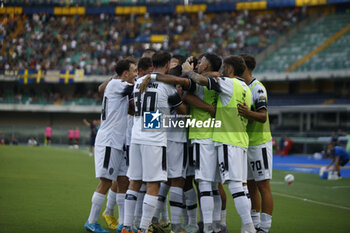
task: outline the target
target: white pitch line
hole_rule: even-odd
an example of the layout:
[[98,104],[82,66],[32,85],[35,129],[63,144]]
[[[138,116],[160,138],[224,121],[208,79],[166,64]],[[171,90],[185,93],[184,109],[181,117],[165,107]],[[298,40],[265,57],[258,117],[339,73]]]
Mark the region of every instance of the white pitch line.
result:
[[285,184],[285,182],[282,182],[270,181],[270,184]]
[[350,188],[350,186],[334,186],[330,188],[333,189],[339,189],[346,188]]
[[275,195],[276,195],[290,198],[304,201],[312,203],[326,206],[331,207],[343,209],[348,210],[350,210],[350,208],[348,207],[346,207],[338,205],[326,203],[312,200],[306,199],[308,198],[303,198],[291,195],[281,193],[273,192],[271,193]]

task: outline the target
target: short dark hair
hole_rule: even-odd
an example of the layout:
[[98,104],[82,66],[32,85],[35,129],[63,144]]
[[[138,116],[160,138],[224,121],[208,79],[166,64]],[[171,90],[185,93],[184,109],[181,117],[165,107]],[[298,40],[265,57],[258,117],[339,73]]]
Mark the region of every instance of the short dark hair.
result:
[[137,67],[138,70],[141,69],[145,71],[146,70],[153,66],[152,61],[152,59],[148,57],[144,57],[140,58],[138,62]]
[[147,48],[149,49],[145,49],[142,55],[143,58],[146,54],[152,53],[156,53],[156,50],[152,48]]
[[229,56],[224,59],[224,63],[233,67],[234,71],[234,75],[241,77],[245,70],[245,64],[244,60],[241,56],[233,55],[234,56]]
[[212,71],[219,71],[220,68],[222,64],[222,59],[217,55],[213,53],[204,53],[203,55],[208,61],[212,69]]
[[176,76],[181,76],[182,72],[182,66],[180,65],[178,65],[174,67],[168,71],[168,74]]
[[171,57],[170,53],[162,51],[157,51],[152,57],[152,61],[154,68],[161,68],[165,66],[169,61],[170,63]]
[[186,61],[186,57],[182,55],[178,54],[176,54],[171,57],[174,58],[178,60],[179,60],[179,65],[181,65]]
[[253,56],[250,54],[241,54],[238,56],[241,56],[244,60],[247,67],[250,71],[253,71],[255,69],[256,65],[256,61],[254,57],[255,56]]
[[123,59],[118,61],[116,65],[115,70],[119,77],[120,76],[122,75],[124,71],[128,71],[130,67],[131,64],[135,64],[136,66],[136,62],[134,58],[130,57]]

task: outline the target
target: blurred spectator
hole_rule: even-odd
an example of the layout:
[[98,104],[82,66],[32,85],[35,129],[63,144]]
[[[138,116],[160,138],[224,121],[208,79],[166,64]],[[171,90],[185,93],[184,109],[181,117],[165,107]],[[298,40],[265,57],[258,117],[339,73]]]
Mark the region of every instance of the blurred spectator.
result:
[[52,135],[52,128],[49,126],[48,125],[45,129],[45,143],[43,144],[47,145],[51,145]]
[[2,132],[0,132],[0,145],[4,145],[5,144],[5,140],[4,136]]
[[[248,11],[234,12],[223,12],[216,14],[175,14],[125,16],[104,14],[98,15],[72,16],[62,16],[42,14],[26,15],[21,15],[13,17],[5,16],[3,28],[5,28],[4,41],[12,41],[4,44],[6,53],[4,57],[0,62],[0,66],[6,69],[40,69],[44,70],[53,69],[84,69],[86,75],[93,74],[106,75],[114,73],[114,65],[119,58],[130,55],[141,57],[143,51],[150,46],[159,49],[168,50],[176,54],[195,55],[204,51],[217,53],[223,56],[236,53],[247,53],[256,54],[260,52],[270,44],[279,36],[299,21],[300,13],[297,9],[281,9],[277,11],[267,11],[262,14],[256,14]],[[169,38],[162,43],[157,44],[136,42],[155,34],[169,35]],[[10,36],[19,26],[23,28],[13,40]]]
[[69,129],[68,132],[68,145],[71,147],[73,147],[74,141],[74,130],[73,129]]
[[18,140],[15,134],[13,134],[12,139],[12,145],[18,145]]
[[283,135],[282,135],[279,141],[279,149],[278,153],[279,155],[283,155],[283,153],[285,145],[285,137],[287,136]]
[[80,138],[80,131],[78,127],[76,127],[76,129],[74,131],[74,144],[75,148],[76,148],[80,147],[78,146]]
[[96,137],[99,126],[98,120],[94,120],[91,122],[87,121],[84,117],[83,122],[88,128],[89,126],[91,131],[90,136],[90,141],[89,152],[89,156],[93,156],[93,153],[95,142]]
[[345,149],[347,145],[348,139],[346,136],[346,134],[342,129],[338,129],[338,146],[339,146]]
[[338,145],[338,136],[336,131],[334,131],[336,130],[332,131],[331,140],[331,144],[335,145],[334,146]]
[[292,147],[293,142],[292,141],[291,139],[285,136],[284,141],[284,148],[283,155],[288,155]]

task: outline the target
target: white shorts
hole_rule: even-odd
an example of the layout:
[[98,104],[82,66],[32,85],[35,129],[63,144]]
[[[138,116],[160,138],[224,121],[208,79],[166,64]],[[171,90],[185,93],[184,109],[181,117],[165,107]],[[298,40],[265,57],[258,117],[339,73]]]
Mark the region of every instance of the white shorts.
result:
[[146,145],[140,144],[131,143],[129,157],[129,166],[127,174],[130,180],[141,180],[145,182],[167,181],[167,170],[166,151],[166,147]]
[[186,176],[187,154],[188,156],[187,149],[187,143],[176,142],[167,140],[167,144],[166,153],[167,154],[168,168],[167,173],[168,171],[168,178],[177,178],[181,177],[185,178]]
[[209,144],[205,144],[195,143],[193,145],[193,154],[195,169],[195,178],[197,181],[199,180],[211,182],[221,182],[219,170],[219,167],[217,151],[213,143]]
[[252,180],[259,181],[265,180],[272,179],[272,162],[273,158],[272,153],[272,141],[270,141],[263,144],[255,146],[249,146],[248,151],[248,180]]
[[238,181],[246,183],[247,177],[247,150],[248,149],[232,145],[223,144],[217,147],[220,167],[220,172],[223,183],[227,183],[227,181]]
[[94,150],[95,168],[96,178],[105,178],[113,181],[117,179],[118,176],[125,176],[127,172],[126,159],[125,161],[124,151],[109,147],[96,145],[94,148]]
[[195,170],[193,154],[193,148],[191,145],[188,149],[187,147],[188,151],[187,161],[186,172],[186,176],[195,176]]

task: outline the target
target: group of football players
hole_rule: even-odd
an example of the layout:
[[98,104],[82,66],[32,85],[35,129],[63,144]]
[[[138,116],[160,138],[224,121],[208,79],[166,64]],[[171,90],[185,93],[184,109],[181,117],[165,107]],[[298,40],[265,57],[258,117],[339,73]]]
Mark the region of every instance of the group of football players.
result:
[[[84,227],[89,232],[108,232],[97,223],[107,194],[107,204],[102,216],[106,220],[108,227],[120,233],[140,233],[161,231],[169,225],[167,203],[169,199],[171,228],[171,233],[198,232],[227,232],[226,219],[226,197],[222,184],[226,184],[234,200],[236,210],[241,219],[241,232],[269,232],[271,225],[273,201],[269,183],[272,176],[272,144],[267,109],[267,93],[264,85],[252,77],[252,73],[256,64],[254,57],[248,54],[229,56],[223,59],[214,53],[204,53],[198,57],[185,57],[162,51],[154,51],[150,49],[145,51],[142,57],[137,61],[133,58],[126,58],[117,62],[114,76],[99,86],[99,91],[103,93],[101,125],[96,137],[95,146],[95,166],[96,176],[100,181],[92,197],[92,203],[89,217]],[[161,127],[162,120],[168,117],[171,122],[191,120],[198,122],[211,121],[221,123],[205,127],[201,124],[191,124],[189,128],[183,127]],[[197,202],[199,198],[200,222],[197,224]],[[119,220],[115,219],[114,208],[117,203]],[[197,193],[193,185],[193,179],[197,187]]]

